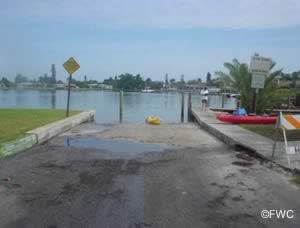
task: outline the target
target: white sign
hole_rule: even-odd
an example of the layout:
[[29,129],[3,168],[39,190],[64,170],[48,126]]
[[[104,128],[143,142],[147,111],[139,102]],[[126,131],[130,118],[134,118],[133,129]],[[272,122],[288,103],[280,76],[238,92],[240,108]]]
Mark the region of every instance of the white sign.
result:
[[256,55],[251,57],[250,65],[249,69],[252,74],[252,77],[251,88],[260,89],[264,88],[265,80],[266,76],[268,75],[273,63],[271,58],[267,58],[259,56],[260,55]]
[[289,146],[288,149],[287,154],[293,155],[294,154],[300,154],[300,147],[296,146]]
[[262,74],[255,74],[257,73],[253,74],[252,75],[251,88],[260,89],[264,88],[265,80],[266,75]]
[[267,58],[259,56],[252,56],[250,64],[250,72],[254,74],[260,74],[267,75],[269,72],[271,68],[272,64],[273,63],[271,58]]

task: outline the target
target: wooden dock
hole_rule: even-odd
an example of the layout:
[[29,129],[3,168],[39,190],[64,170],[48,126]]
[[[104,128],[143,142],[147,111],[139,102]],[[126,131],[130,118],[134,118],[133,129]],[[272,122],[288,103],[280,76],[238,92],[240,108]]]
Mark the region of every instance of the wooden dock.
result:
[[[289,167],[284,150],[284,143],[280,142],[278,147],[276,149],[275,158],[272,160],[272,152],[273,140],[257,134],[233,124],[224,123],[216,119],[216,113],[209,111],[201,111],[201,109],[193,107],[192,110],[192,114],[194,118],[203,129],[209,132],[216,137],[227,144],[231,146],[240,146],[247,149],[252,151],[258,156],[264,159],[269,160],[274,162],[279,165],[287,169],[294,169],[300,172],[300,155],[293,156],[292,161],[291,167]],[[299,145],[299,141],[295,141],[293,142],[288,142],[292,145]]]
[[212,111],[217,112],[225,112],[232,113],[237,109],[231,108],[225,108],[213,107],[208,108]]
[[292,113],[296,114],[300,114],[300,109],[273,109],[272,112],[276,112],[277,113],[281,112],[284,113],[291,113],[292,115]]

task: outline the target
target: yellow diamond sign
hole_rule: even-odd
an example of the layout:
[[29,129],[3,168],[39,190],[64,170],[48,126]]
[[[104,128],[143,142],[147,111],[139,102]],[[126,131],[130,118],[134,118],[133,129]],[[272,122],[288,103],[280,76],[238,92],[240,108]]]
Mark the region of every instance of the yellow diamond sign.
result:
[[72,56],[71,58],[66,61],[63,65],[64,69],[70,74],[72,74],[77,71],[80,67],[80,66]]

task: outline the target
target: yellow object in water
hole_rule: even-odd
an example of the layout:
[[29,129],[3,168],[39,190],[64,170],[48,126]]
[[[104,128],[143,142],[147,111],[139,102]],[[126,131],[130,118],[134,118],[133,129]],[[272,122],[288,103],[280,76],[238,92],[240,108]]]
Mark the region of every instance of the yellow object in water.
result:
[[158,117],[152,116],[150,116],[146,118],[146,122],[149,124],[158,125],[160,125],[161,121],[162,120]]

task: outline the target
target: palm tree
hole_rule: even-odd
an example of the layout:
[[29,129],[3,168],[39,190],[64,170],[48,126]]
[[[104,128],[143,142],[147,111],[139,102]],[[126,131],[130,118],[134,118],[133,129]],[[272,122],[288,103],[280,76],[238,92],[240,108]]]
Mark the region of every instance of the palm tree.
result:
[[[254,91],[251,87],[251,80],[252,76],[248,68],[248,65],[244,63],[240,63],[237,59],[233,59],[232,63],[224,63],[224,67],[229,71],[226,73],[219,71],[215,73],[221,79],[219,80],[223,82],[230,86],[233,91],[240,93],[241,97],[241,106],[245,108],[250,113],[253,101],[253,93]],[[257,98],[257,113],[261,113],[265,112],[265,110],[274,108],[274,107],[282,102],[282,100],[286,98],[286,96],[290,95],[290,91],[286,89],[280,89],[274,79],[282,73],[282,69],[272,72],[266,77],[264,89],[260,89]],[[276,63],[273,63],[271,69],[272,70]]]

